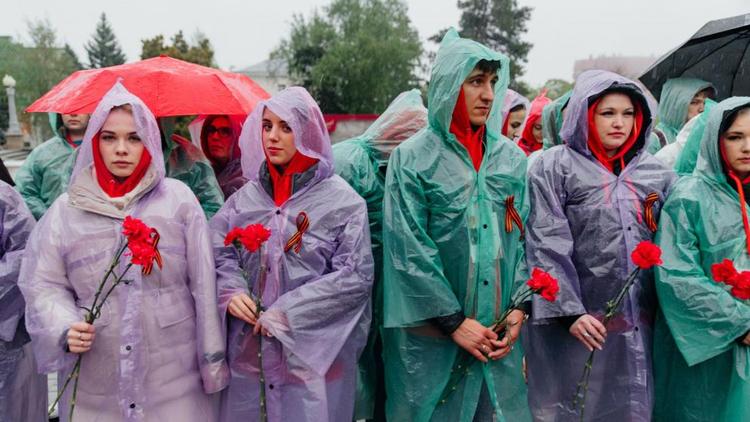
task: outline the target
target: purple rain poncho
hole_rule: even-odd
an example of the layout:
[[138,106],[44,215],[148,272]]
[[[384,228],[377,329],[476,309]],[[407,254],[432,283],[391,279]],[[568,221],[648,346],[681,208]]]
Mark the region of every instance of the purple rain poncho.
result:
[[[254,294],[261,295],[266,310],[259,320],[274,336],[262,340],[263,361],[269,421],[332,421],[351,422],[354,410],[357,360],[366,343],[370,321],[370,297],[373,280],[373,266],[366,203],[344,180],[334,174],[331,147],[322,114],[312,98],[303,88],[292,87],[259,104],[245,122],[240,140],[244,174],[250,181],[230,198],[210,222],[216,261],[220,312],[228,321],[228,357],[232,375],[230,386],[222,395],[221,420],[226,422],[259,420],[259,402],[258,337],[251,334],[252,327],[226,313],[232,296],[248,291],[248,286],[240,274],[236,249],[224,246],[224,237],[230,229],[259,223],[271,230],[271,236],[261,251],[268,268],[264,292],[258,292],[259,252],[242,254],[243,265],[248,271]],[[294,134],[297,151],[320,161],[296,180],[291,198],[277,207],[267,190],[266,163],[261,141],[261,117],[266,107],[288,123]],[[301,251],[284,252],[285,243],[297,232],[297,216],[303,211],[308,215],[310,226],[303,234]]]
[[[226,387],[229,373],[224,358],[225,346],[216,305],[215,273],[207,223],[199,203],[186,185],[165,177],[160,137],[154,117],[144,104],[118,83],[103,98],[91,118],[67,193],[58,198],[32,232],[21,271],[20,286],[27,301],[26,318],[40,372],[48,373],[60,371],[60,386],[72,368],[78,355],[64,352],[65,334],[72,323],[84,320],[85,311],[80,306],[90,306],[97,287],[123,237],[121,233],[122,220],[129,214],[157,229],[161,237],[158,246],[163,258],[163,268],[155,267],[150,275],[142,275],[139,267],[132,268],[125,278],[131,281],[116,288],[103,307],[101,317],[94,322],[96,336],[91,350],[83,355],[74,419],[78,422],[93,421],[216,421],[218,395],[210,395]],[[138,134],[152,158],[150,168],[137,187],[121,198],[112,199],[104,194],[93,175],[92,139],[103,125],[112,107],[131,104]],[[60,404],[61,422],[67,420],[72,388],[69,387]],[[128,262],[126,255],[117,271],[122,271]]]
[[[578,316],[587,313],[601,319],[607,302],[615,296],[634,267],[629,255],[639,242],[654,237],[644,218],[644,201],[649,193],[656,193],[659,199],[652,209],[656,218],[675,178],[675,174],[644,150],[644,140],[648,139],[653,115],[640,89],[630,80],[606,71],[589,71],[579,75],[560,134],[567,143],[544,151],[529,172],[531,211],[528,222],[526,253],[529,270],[537,266],[559,280],[560,292],[557,301],[550,303],[537,296],[533,299],[532,319],[523,338],[528,366],[529,401],[535,421],[579,421],[579,413],[572,410],[572,401],[589,352],[567,329]],[[625,298],[621,310],[608,325],[606,343],[594,360],[585,409],[586,421],[646,421],[650,419],[653,396],[653,386],[651,362],[652,329],[656,308],[652,271],[644,272]],[[644,128],[634,146],[637,152],[617,177],[595,159],[587,147],[589,102],[606,90],[617,86],[640,103],[643,114]]]
[[[217,172],[217,167],[212,163],[212,167],[215,173],[217,181],[222,191],[225,200],[235,192],[239,190],[247,181],[242,173],[240,153],[238,142],[245,116],[240,116],[233,115],[229,116],[222,116],[228,118],[232,131],[233,144],[230,151],[230,156],[228,162]],[[191,122],[188,127],[192,143],[201,150],[206,157],[211,161],[210,153],[205,149],[203,130],[205,123],[208,118],[214,118],[219,116],[200,115]]]
[[0,180],[0,421],[9,421],[38,422],[47,420],[47,382],[45,376],[37,374],[36,365],[31,348],[30,340],[24,326],[24,300],[17,285],[20,265],[27,239],[34,226],[35,220],[20,195],[9,185]]

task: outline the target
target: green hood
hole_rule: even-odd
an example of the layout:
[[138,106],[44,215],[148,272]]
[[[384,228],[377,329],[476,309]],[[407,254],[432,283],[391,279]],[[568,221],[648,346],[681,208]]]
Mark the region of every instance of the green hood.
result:
[[548,104],[543,108],[542,117],[543,147],[545,150],[557,145],[562,144],[562,140],[559,134],[559,132],[562,126],[563,118],[562,111],[566,106],[572,94],[572,90],[569,90],[560,97]]
[[732,189],[728,182],[722,166],[722,159],[719,150],[719,132],[724,116],[726,116],[736,109],[750,104],[750,97],[731,97],[721,102],[712,108],[709,114],[707,124],[702,137],[699,155],[694,174],[721,185],[725,185],[727,189]]
[[670,143],[674,142],[677,135],[687,120],[688,107],[693,97],[699,92],[707,88],[712,88],[715,92],[715,87],[709,82],[703,80],[692,78],[676,78],[667,80],[662,89],[659,104],[659,122],[657,126],[665,135]]
[[491,111],[486,126],[487,136],[496,139],[500,138],[501,113],[505,94],[509,81],[509,59],[504,55],[494,51],[474,41],[461,38],[455,30],[451,27],[444,37],[439,48],[432,71],[428,93],[428,123],[433,130],[445,137],[448,135],[453,113],[461,85],[480,60],[499,61],[501,66],[498,72],[499,79],[495,86],[495,96]]

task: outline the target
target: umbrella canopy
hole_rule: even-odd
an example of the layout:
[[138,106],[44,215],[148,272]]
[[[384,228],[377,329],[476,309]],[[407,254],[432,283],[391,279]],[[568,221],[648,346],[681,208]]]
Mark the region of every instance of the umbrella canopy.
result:
[[641,75],[640,79],[657,98],[661,95],[661,87],[669,78],[686,77],[699,78],[713,83],[721,99],[731,96],[750,95],[750,14],[737,16],[708,22],[685,43],[666,54]]
[[161,56],[132,63],[104,68],[78,71],[72,74],[58,84],[27,108],[26,112],[52,112],[68,114],[83,113],[92,113],[106,92],[120,79],[128,90],[143,100],[156,117],[204,114],[248,114],[254,107],[257,102],[270,97],[267,92],[247,76],[206,67],[165,56]]

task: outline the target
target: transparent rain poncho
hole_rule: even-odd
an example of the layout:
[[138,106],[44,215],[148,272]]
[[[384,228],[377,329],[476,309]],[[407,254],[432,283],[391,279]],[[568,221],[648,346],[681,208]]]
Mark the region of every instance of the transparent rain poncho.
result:
[[747,250],[739,196],[723,170],[719,142],[719,132],[723,119],[736,109],[750,104],[750,97],[733,97],[719,103],[710,111],[701,142],[697,166],[692,176],[683,177],[675,187],[663,209],[656,241],[663,251],[663,265],[656,270],[656,289],[661,310],[656,326],[654,356],[656,402],[654,421],[750,421],[750,353],[748,347],[739,342],[747,333],[750,326],[750,305],[733,297],[719,284],[713,280],[711,266],[726,259],[733,260],[737,270],[750,270],[750,256]]
[[[693,78],[681,78],[668,79],[662,88],[662,90],[659,101],[658,116],[658,123],[654,129],[660,131],[665,137],[668,145],[674,142],[678,133],[687,121],[688,111],[688,107],[693,97],[699,92],[709,88],[715,91],[715,87],[709,82]],[[662,148],[661,142],[658,137],[654,134],[647,145],[647,149],[650,153],[654,154]]]
[[38,422],[47,421],[47,381],[45,376],[37,374],[32,348],[24,323],[24,309],[25,303],[17,284],[20,265],[27,239],[33,228],[35,221],[19,194],[9,185],[0,180],[0,421],[19,421]]
[[[230,115],[232,116],[223,116],[228,118],[232,132],[233,145],[231,147],[229,160],[217,174],[215,165],[214,167],[215,177],[221,189],[225,199],[238,190],[245,184],[246,180],[243,176],[240,157],[239,140],[243,122],[246,116]],[[206,134],[203,133],[204,126],[207,118],[218,117],[214,116],[200,115],[191,122],[188,127],[193,145],[201,149],[205,156],[208,157],[206,142]]]
[[500,125],[501,131],[505,127],[508,117],[512,109],[518,106],[523,106],[527,113],[528,113],[530,106],[530,102],[527,98],[515,91],[511,89],[507,89],[504,98],[504,100],[501,112],[501,121]]
[[[126,215],[132,215],[158,231],[160,235],[158,246],[163,259],[163,269],[155,266],[151,275],[143,275],[138,267],[133,267],[126,276],[128,283],[117,287],[104,305],[100,318],[95,321],[96,335],[92,349],[83,355],[76,404],[75,420],[80,422],[106,420],[137,421],[193,420],[216,421],[214,393],[225,387],[229,375],[224,358],[225,347],[216,302],[215,271],[206,219],[196,198],[183,183],[165,178],[159,130],[152,114],[142,102],[118,83],[103,97],[91,118],[67,192],[56,200],[31,233],[22,267],[19,284],[26,300],[26,321],[40,373],[59,372],[59,386],[64,382],[78,355],[64,351],[65,334],[72,323],[83,321],[86,313],[81,307],[91,305],[98,285],[121,242],[122,221]],[[93,160],[92,143],[113,107],[130,103],[138,134],[151,157],[150,167],[138,186],[121,198],[113,199],[104,194],[92,172]],[[68,388],[60,404],[62,421],[66,421],[72,388]],[[121,274],[129,260],[126,255],[116,271]]]
[[[334,174],[331,146],[323,117],[315,101],[302,87],[291,87],[260,103],[245,122],[240,140],[243,169],[249,183],[230,197],[211,222],[219,295],[219,309],[228,326],[228,358],[232,376],[229,388],[222,394],[221,415],[223,421],[259,420],[260,396],[258,359],[259,341],[249,325],[226,312],[231,298],[250,289],[261,298],[265,311],[258,320],[273,334],[261,342],[269,421],[332,421],[351,422],[353,416],[358,358],[366,344],[370,322],[370,298],[373,279],[373,265],[366,204],[344,180]],[[279,207],[265,187],[270,182],[260,174],[267,164],[262,144],[262,116],[266,107],[286,122],[293,131],[297,151],[320,161],[297,178],[291,197]],[[233,227],[244,227],[250,224],[264,224],[272,233],[261,252],[238,254],[233,247],[224,245],[224,237]],[[302,234],[299,252],[284,247],[298,231],[297,221],[301,213],[308,215],[309,227]],[[258,281],[261,258],[267,266],[265,287],[261,293]],[[239,259],[250,277],[250,285],[241,277]]]
[[162,145],[166,173],[167,177],[176,179],[186,184],[198,199],[207,218],[211,218],[224,202],[224,196],[210,162],[203,153],[200,147],[195,146],[191,141],[179,136],[173,136],[174,118],[159,118],[162,129],[162,133],[166,140]]
[[[555,302],[547,302],[535,296],[524,342],[528,367],[529,403],[535,419],[546,421],[578,421],[580,416],[571,405],[589,350],[568,332],[570,324],[581,315],[588,314],[601,319],[608,301],[615,297],[634,267],[629,255],[639,242],[652,239],[653,235],[645,216],[647,206],[658,217],[660,205],[666,198],[676,175],[643,150],[650,131],[652,115],[642,91],[631,81],[613,73],[602,71],[586,71],[576,81],[560,134],[567,143],[542,152],[529,172],[529,193],[531,204],[526,241],[526,255],[529,268],[539,267],[559,280],[560,292]],[[651,272],[643,272],[623,302],[620,313],[610,322],[604,350],[597,353],[592,370],[585,410],[586,420],[597,421],[649,420],[653,403],[651,361],[652,327],[656,306]],[[595,158],[588,148],[588,107],[593,101],[612,87],[627,93],[643,111],[643,127],[634,146],[637,152],[617,176]],[[646,202],[648,194],[657,194],[658,200],[649,206]]]
[[[436,317],[452,315],[460,311],[487,326],[503,312],[520,283],[526,278],[519,267],[523,267],[523,247],[520,229],[514,224],[508,232],[504,223],[511,202],[523,220],[526,214],[525,191],[526,158],[519,148],[500,134],[500,113],[509,78],[509,61],[507,57],[471,40],[460,38],[455,30],[449,30],[442,41],[433,67],[428,94],[428,127],[397,147],[391,155],[385,184],[384,231],[383,329],[388,419],[396,421],[473,421],[483,384],[487,389],[498,420],[515,421],[530,420],[521,366],[523,352],[519,346],[503,359],[473,366],[444,402],[440,402],[454,367],[464,352],[451,338],[443,335],[429,320]],[[494,100],[486,128],[486,144],[480,168],[476,171],[467,151],[449,130],[452,116],[463,82],[480,60],[500,61]]]
[[701,113],[697,118],[683,148],[679,153],[673,168],[679,176],[692,175],[698,159],[701,142],[711,109],[717,104],[714,100],[706,99],[704,112]]
[[559,134],[562,126],[563,118],[563,113],[572,94],[572,89],[543,107],[541,122],[542,123],[543,145],[542,150],[538,150],[529,155],[527,170],[531,169],[536,161],[537,157],[546,150],[555,146],[564,143]]
[[349,183],[356,192],[366,200],[369,220],[372,248],[375,265],[375,281],[373,289],[373,317],[368,343],[360,359],[357,383],[357,394],[355,419],[369,419],[373,418],[377,385],[383,375],[376,370],[376,362],[381,356],[376,356],[375,346],[382,322],[382,217],[384,186],[387,163],[393,148],[425,127],[427,123],[427,110],[423,105],[420,91],[415,89],[400,94],[368,129],[360,136],[335,144],[333,150],[336,173]]
[[69,179],[76,160],[76,150],[64,137],[64,132],[59,115],[51,112],[49,118],[51,128],[55,136],[34,148],[14,176],[17,191],[21,194],[34,217],[38,220],[58,197],[66,191]]

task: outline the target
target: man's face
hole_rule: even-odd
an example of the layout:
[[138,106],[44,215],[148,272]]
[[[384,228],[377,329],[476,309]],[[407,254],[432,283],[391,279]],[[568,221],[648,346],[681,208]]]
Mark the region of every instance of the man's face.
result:
[[61,114],[64,127],[70,131],[79,132],[86,130],[90,115],[86,114]]
[[462,85],[468,114],[471,124],[475,126],[480,126],[485,124],[490,112],[494,98],[494,90],[498,77],[496,73],[485,72],[478,69],[474,69],[465,80]]

